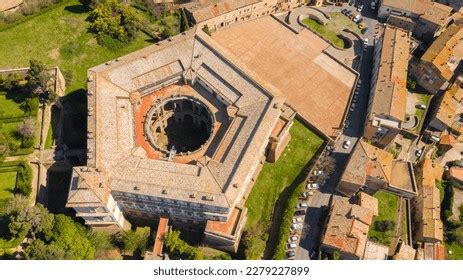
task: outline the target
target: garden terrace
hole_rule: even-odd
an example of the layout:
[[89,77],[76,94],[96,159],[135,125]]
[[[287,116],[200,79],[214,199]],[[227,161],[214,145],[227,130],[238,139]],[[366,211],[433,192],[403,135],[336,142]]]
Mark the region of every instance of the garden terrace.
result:
[[29,98],[29,93],[23,90],[15,90],[7,92],[0,89],[0,134],[3,134],[10,147],[10,155],[23,155],[31,153],[33,149],[33,146],[28,147],[26,146],[22,147],[23,141],[22,137],[18,132],[18,126],[22,123],[25,118],[29,117],[36,118],[39,104],[38,98]]
[[[400,199],[397,195],[387,192],[383,191],[379,191],[374,195],[378,200],[378,207],[379,211],[378,216],[375,217],[368,233],[368,237],[373,240],[377,242],[388,246],[390,245],[395,234],[395,230],[397,223],[397,214],[399,211],[399,205]],[[377,225],[388,221],[393,222],[389,224],[393,227],[387,227],[386,225],[386,230],[381,229]]]
[[20,161],[11,161],[7,162],[0,163],[0,206],[5,203],[12,198],[17,193],[21,193],[26,196],[30,193],[31,187],[32,174],[30,166],[26,162]]

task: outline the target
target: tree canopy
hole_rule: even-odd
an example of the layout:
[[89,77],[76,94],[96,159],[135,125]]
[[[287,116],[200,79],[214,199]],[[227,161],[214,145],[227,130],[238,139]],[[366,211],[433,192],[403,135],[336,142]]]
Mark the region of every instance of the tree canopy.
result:
[[129,42],[135,39],[139,24],[139,20],[136,14],[130,6],[115,0],[101,0],[94,4],[94,8],[89,17],[91,23],[89,28],[100,36],[105,35],[109,36],[122,42]]

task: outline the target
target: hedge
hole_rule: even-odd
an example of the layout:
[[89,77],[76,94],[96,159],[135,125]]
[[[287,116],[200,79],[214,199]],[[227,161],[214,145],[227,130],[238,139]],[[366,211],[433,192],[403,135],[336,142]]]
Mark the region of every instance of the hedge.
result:
[[31,194],[32,190],[32,170],[28,163],[24,161],[12,161],[0,163],[0,173],[12,171],[18,171],[16,182],[15,192],[23,195],[27,197]]
[[285,209],[279,229],[278,238],[276,245],[274,250],[272,259],[276,260],[280,260],[285,258],[285,250],[286,242],[290,235],[290,228],[292,220],[294,216],[295,209],[301,195],[304,190],[304,183],[299,183],[296,187],[287,201]]

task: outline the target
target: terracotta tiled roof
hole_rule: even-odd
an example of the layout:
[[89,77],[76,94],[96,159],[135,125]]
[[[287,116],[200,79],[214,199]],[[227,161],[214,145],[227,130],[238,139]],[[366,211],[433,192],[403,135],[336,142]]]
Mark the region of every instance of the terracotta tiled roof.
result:
[[369,210],[376,216],[378,215],[378,202],[377,198],[369,195],[363,192],[360,192],[359,195],[359,204],[360,206]]
[[440,194],[439,190],[436,186],[436,180],[440,180],[442,178],[443,168],[434,163],[431,159],[427,158],[423,161],[422,171],[421,186],[418,198],[418,207],[417,211],[419,232],[417,237],[417,241],[430,240],[428,239],[442,241],[443,239],[443,224],[440,218]]
[[440,139],[439,143],[442,145],[447,145],[451,146],[455,143],[456,139],[451,135],[449,134],[445,134],[440,137]]
[[402,244],[401,244],[400,248],[396,255],[394,255],[393,259],[396,260],[414,260],[416,255],[416,250],[412,247],[408,245]]
[[338,250],[345,253],[362,258],[364,254],[368,231],[373,218],[373,213],[368,209],[354,204],[350,204],[347,198],[342,197],[338,197],[334,199],[326,231],[323,237],[322,244]]
[[237,9],[243,7],[257,3],[262,0],[202,0],[197,2],[197,4],[187,9],[189,9],[193,16],[196,22],[202,22],[221,15]]
[[460,102],[462,99],[463,93],[463,89],[456,85],[455,85],[445,92],[443,96],[439,101],[438,108],[435,117],[447,126],[453,130],[457,131],[461,131],[463,128],[459,121],[459,117],[463,112],[463,107]]
[[444,23],[450,15],[452,8],[448,6],[438,3],[433,2],[430,0],[383,0],[383,5],[385,6],[410,12],[420,16],[422,18],[437,24],[440,25]]
[[435,40],[422,57],[421,60],[431,63],[438,69],[443,77],[448,80],[452,77],[454,70],[458,63],[463,57],[463,27],[455,25],[451,25]]
[[376,86],[373,96],[370,116],[381,115],[390,116],[400,121],[404,121],[405,117],[407,97],[406,83],[407,77],[408,62],[410,46],[410,37],[408,32],[397,28],[387,27],[384,31],[380,57],[379,67]]
[[450,174],[449,172],[450,177],[454,178],[458,180],[463,181],[463,169],[462,167],[458,167],[454,166],[450,168]]

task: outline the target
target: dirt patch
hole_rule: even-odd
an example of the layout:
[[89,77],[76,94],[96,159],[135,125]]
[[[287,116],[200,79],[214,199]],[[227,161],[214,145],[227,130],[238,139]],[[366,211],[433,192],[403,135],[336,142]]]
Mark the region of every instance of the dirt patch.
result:
[[60,53],[59,48],[54,48],[56,49],[52,49],[49,53],[48,55],[51,59],[55,60],[58,60],[60,56]]

